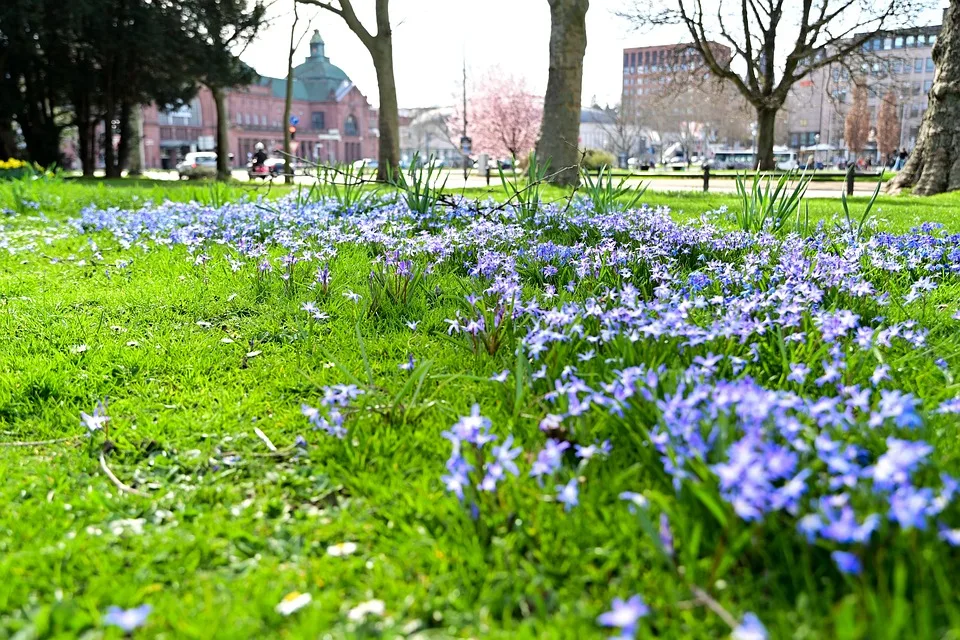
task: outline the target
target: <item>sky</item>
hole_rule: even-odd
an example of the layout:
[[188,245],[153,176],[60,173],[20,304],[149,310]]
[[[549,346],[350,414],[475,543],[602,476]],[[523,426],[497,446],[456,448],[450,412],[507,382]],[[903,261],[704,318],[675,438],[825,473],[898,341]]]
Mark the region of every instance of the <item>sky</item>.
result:
[[[393,28],[394,64],[399,106],[405,108],[451,105],[461,97],[462,67],[465,58],[469,83],[495,67],[524,78],[533,92],[543,94],[547,83],[550,20],[548,0],[391,0],[390,9]],[[587,16],[587,46],[584,64],[582,103],[617,104],[622,89],[622,49],[628,47],[667,44],[689,40],[683,27],[660,27],[652,31],[639,32],[614,12],[630,5],[627,0],[591,0]],[[320,9],[300,5],[301,24],[314,17],[309,30],[318,29],[325,41],[326,53],[332,63],[342,68],[375,107],[378,103],[376,75],[368,52],[338,16]],[[285,78],[293,0],[276,0],[270,8],[271,23],[240,57],[262,75]],[[354,7],[370,31],[374,30],[373,0],[354,0]],[[301,63],[308,53],[308,35],[296,53],[295,64]],[[937,22],[939,9],[924,13],[924,24]]]
[[[531,90],[542,95],[547,83],[550,19],[547,0],[392,0],[390,5],[394,50],[394,61],[399,107],[404,108],[449,105],[461,96],[462,68],[465,55],[468,77],[479,77],[495,66],[526,79]],[[684,33],[673,27],[655,35],[632,33],[629,22],[614,15],[614,11],[625,6],[623,0],[591,0],[587,18],[588,43],[584,63],[583,102],[590,102],[594,95],[601,105],[619,103],[622,83],[622,48],[675,41]],[[374,106],[378,104],[376,75],[368,52],[337,15],[310,7],[301,7],[300,12],[315,15],[311,28],[319,30],[325,42],[326,53],[332,63],[343,69]],[[279,0],[270,8],[275,20],[241,56],[262,75],[281,77],[286,76],[286,51],[289,44],[292,0]],[[373,26],[372,11],[362,13],[373,6],[373,0],[354,0],[354,5],[372,32]],[[294,64],[301,62],[308,54],[308,36],[298,50]]]

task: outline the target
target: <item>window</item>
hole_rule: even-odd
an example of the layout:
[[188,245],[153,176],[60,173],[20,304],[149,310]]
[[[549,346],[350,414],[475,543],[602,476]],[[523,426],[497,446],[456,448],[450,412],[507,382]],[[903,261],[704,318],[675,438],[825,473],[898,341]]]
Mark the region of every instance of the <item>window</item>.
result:
[[906,47],[910,47],[914,46],[915,42],[915,37],[912,35],[906,37]]
[[884,40],[884,44],[883,49],[888,50],[892,48],[892,40],[891,38],[887,38],[885,39]]
[[915,97],[920,95],[922,86],[920,82],[916,82],[913,84],[912,91],[912,95]]
[[352,114],[345,119],[344,124],[344,134],[348,136],[355,136],[359,135],[357,122],[356,118]]
[[926,37],[923,35],[918,35],[917,38],[917,46],[924,46],[926,41]]
[[250,125],[251,121],[250,115],[251,114],[248,113],[244,114],[244,122],[246,125]]
[[237,125],[242,125],[242,115],[239,111],[238,113],[237,111],[236,118]]
[[921,58],[916,58],[914,61],[914,73],[918,73],[922,72],[923,68],[923,59]]
[[918,104],[912,104],[910,108],[910,116],[911,118],[915,118],[919,117],[920,113],[920,109]]
[[799,138],[799,134],[795,133],[792,133],[790,137],[790,146],[793,147],[799,147],[800,145]]
[[929,46],[933,46],[935,44],[937,37],[936,35],[930,35],[928,38],[928,42]]
[[892,71],[896,74],[900,74],[903,70],[903,64],[902,60],[898,59],[894,61]]
[[923,90],[924,94],[928,94],[932,87],[932,80],[927,80],[924,82],[924,86]]
[[933,72],[934,70],[934,63],[932,59],[933,58],[927,57],[929,58],[926,58],[925,70],[928,72]]
[[882,46],[882,40],[878,38],[873,40],[872,48],[875,50],[880,50]]
[[902,37],[896,37],[894,40],[894,48],[903,48],[904,42],[904,38]]

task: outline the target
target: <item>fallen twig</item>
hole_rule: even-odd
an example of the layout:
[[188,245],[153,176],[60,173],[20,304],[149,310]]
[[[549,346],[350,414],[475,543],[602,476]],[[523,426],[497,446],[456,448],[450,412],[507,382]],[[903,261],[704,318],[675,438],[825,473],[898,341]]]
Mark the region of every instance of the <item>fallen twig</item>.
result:
[[26,441],[4,442],[0,442],[0,447],[21,447],[42,446],[75,440],[81,436],[73,436],[69,437],[37,441]]
[[696,599],[715,613],[732,629],[736,629],[739,625],[738,621],[734,618],[732,614],[728,611],[718,602],[703,590],[695,585],[691,590]]
[[272,452],[276,452],[277,448],[261,429],[255,427],[254,432],[266,445]]
[[101,452],[99,459],[100,465],[104,472],[117,488],[124,492],[142,497],[146,497],[148,495],[123,483],[109,468],[106,463],[105,455]]

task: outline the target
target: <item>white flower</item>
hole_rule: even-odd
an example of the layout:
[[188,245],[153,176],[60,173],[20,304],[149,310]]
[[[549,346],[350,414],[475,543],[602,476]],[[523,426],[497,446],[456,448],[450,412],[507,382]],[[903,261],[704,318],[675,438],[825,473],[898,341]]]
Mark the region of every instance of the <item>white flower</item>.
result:
[[80,345],[75,345],[70,348],[70,352],[73,354],[80,354],[85,352],[88,350],[88,346],[85,343]]
[[284,616],[288,616],[309,604],[312,600],[311,593],[300,593],[295,591],[286,595],[275,607],[276,612]]
[[356,552],[358,546],[353,542],[344,542],[332,545],[327,548],[327,554],[334,557],[341,557],[351,555]]
[[374,599],[359,604],[348,612],[348,617],[351,621],[358,622],[362,621],[369,615],[382,616],[385,611],[385,605],[383,601],[378,599]]

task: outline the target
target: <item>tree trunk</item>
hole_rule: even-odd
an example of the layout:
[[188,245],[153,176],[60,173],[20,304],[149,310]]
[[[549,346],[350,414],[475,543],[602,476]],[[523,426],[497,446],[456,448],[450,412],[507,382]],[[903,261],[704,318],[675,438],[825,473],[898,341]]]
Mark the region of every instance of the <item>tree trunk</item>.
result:
[[143,132],[143,111],[141,105],[134,105],[129,119],[129,144],[128,157],[126,165],[129,176],[138,176],[142,175],[145,162],[144,157]]
[[378,115],[379,137],[378,167],[377,180],[385,183],[389,176],[388,171],[397,171],[399,164],[399,130],[398,105],[394,73],[392,49],[392,35],[390,31],[377,35],[374,48],[371,52],[378,80],[380,106]]
[[767,107],[757,107],[757,122],[756,157],[757,163],[755,168],[760,171],[771,171],[776,169],[776,165],[773,150],[775,139],[775,131],[777,114],[778,110]]
[[130,120],[131,106],[125,99],[120,108],[118,119],[119,124],[118,139],[118,143],[114,167],[107,166],[108,177],[115,178],[120,178],[128,162],[130,149]]
[[888,186],[887,192],[897,193],[903,188],[912,187],[912,193],[918,195],[930,195],[960,189],[960,31],[960,0],[951,0],[949,8],[945,12],[941,30],[933,49],[932,57],[937,65],[932,88],[929,94],[929,105],[924,113],[916,145],[905,166]]
[[221,87],[210,87],[216,105],[217,123],[216,143],[217,153],[217,181],[229,181],[231,177],[231,171],[229,159],[228,116],[226,106],[226,101],[224,91]]
[[108,106],[107,113],[103,120],[104,124],[104,153],[105,175],[108,178],[112,177],[112,173],[115,166],[115,150],[113,144],[113,133],[112,129],[113,109]]
[[579,178],[579,133],[581,106],[583,63],[587,40],[585,18],[589,5],[589,0],[549,0],[551,15],[551,26],[548,82],[544,104],[544,110],[540,134],[536,147],[537,161],[542,164],[549,162],[552,169],[551,182],[558,185],[576,185]]
[[15,133],[14,135],[12,120],[4,118],[0,120],[0,160],[3,160],[15,157],[17,151]]
[[286,85],[283,121],[284,133],[283,147],[284,165],[284,184],[293,184],[291,137],[291,118],[293,83],[293,61],[295,50],[295,34],[298,20],[297,3],[294,1],[294,19],[291,28],[286,81]]

